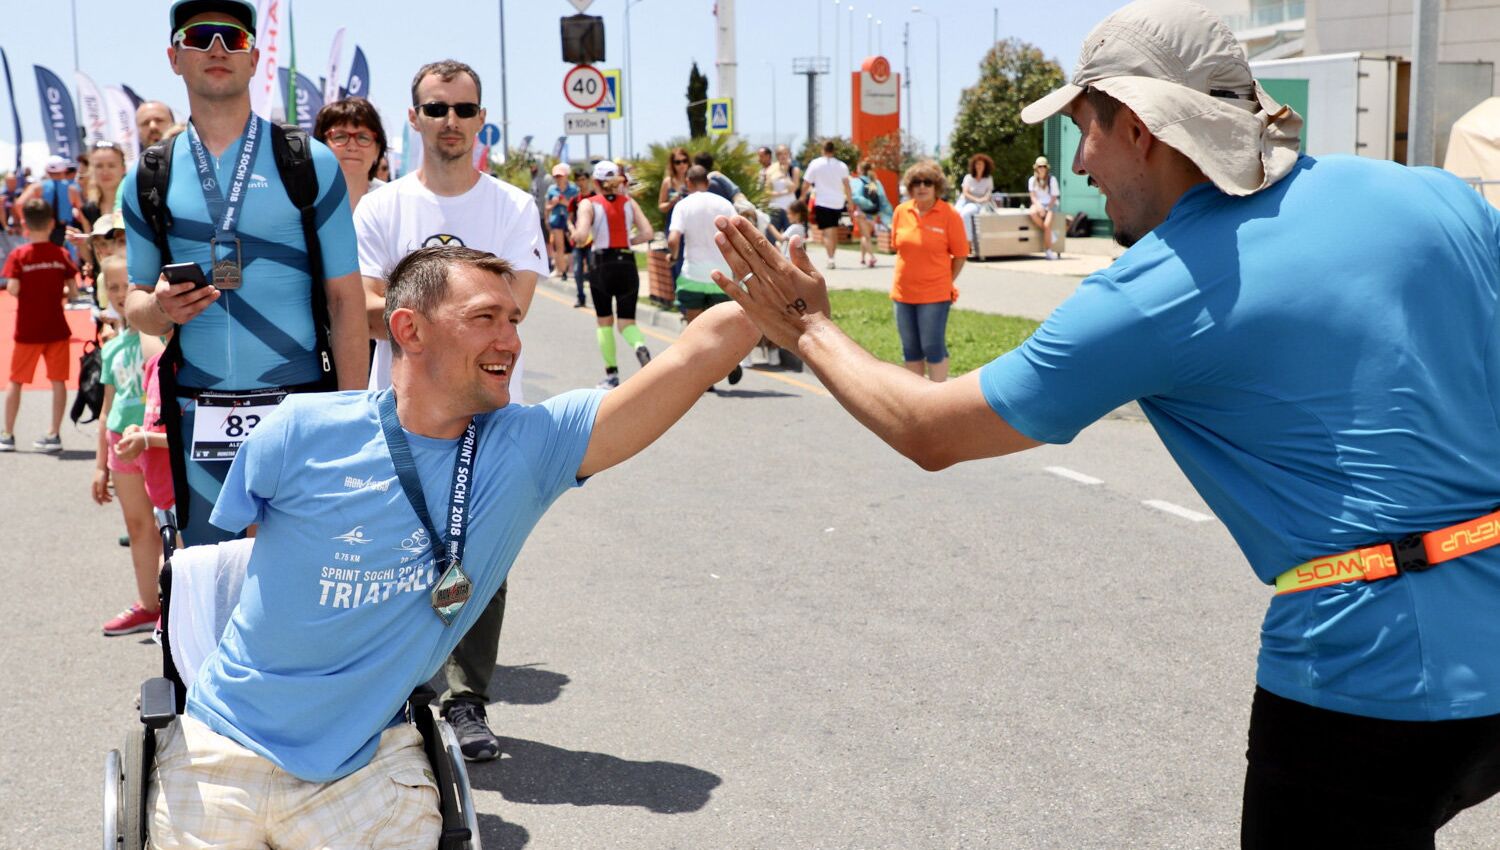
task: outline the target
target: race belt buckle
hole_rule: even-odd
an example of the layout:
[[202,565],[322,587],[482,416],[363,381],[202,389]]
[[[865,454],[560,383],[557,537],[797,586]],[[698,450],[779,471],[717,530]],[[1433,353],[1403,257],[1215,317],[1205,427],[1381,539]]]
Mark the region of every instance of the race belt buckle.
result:
[[253,431],[289,394],[283,389],[242,392],[221,392],[207,391],[197,394],[192,433],[191,458],[196,461],[232,461],[242,443]]
[[239,238],[233,238],[233,258],[225,257],[221,258],[217,250],[219,243],[217,239],[211,239],[210,243],[212,284],[219,289],[228,290],[239,289],[242,284],[242,259],[241,244]]

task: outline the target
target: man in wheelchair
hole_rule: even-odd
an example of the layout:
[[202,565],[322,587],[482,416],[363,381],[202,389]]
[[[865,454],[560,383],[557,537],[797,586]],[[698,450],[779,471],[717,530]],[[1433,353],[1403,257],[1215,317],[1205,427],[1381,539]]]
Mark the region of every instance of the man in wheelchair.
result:
[[528,533],[555,499],[593,475],[626,460],[657,439],[745,356],[761,335],[734,303],[715,307],[687,329],[673,346],[617,389],[570,391],[535,406],[509,405],[509,372],[521,349],[515,326],[520,319],[504,260],[465,248],[427,248],[408,255],[391,274],[385,314],[394,353],[391,390],[292,396],[254,430],[238,452],[212,516],[212,523],[231,532],[259,525],[241,595],[217,648],[190,683],[182,716],[159,733],[144,806],[150,847],[413,848],[438,846],[437,782],[416,730],[404,720],[406,698],[435,672],[502,582]]

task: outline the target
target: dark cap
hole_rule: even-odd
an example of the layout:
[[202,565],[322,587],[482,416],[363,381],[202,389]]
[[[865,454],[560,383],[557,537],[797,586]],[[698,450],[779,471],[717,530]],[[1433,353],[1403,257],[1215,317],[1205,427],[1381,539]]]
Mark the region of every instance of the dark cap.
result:
[[220,12],[228,15],[254,34],[256,27],[256,5],[248,0],[176,0],[171,7],[169,17],[171,24],[171,34],[182,28],[188,20],[197,15],[209,12]]

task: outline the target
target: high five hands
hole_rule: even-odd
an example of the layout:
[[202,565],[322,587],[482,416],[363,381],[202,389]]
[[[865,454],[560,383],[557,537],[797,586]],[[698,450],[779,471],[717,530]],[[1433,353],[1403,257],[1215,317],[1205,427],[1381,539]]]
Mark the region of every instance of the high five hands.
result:
[[717,271],[713,273],[714,282],[737,303],[770,340],[785,349],[796,351],[798,340],[815,320],[828,317],[830,309],[825,282],[809,260],[800,237],[793,237],[789,261],[746,218],[720,216],[714,221],[720,232],[715,237],[716,244],[730,266],[732,277]]

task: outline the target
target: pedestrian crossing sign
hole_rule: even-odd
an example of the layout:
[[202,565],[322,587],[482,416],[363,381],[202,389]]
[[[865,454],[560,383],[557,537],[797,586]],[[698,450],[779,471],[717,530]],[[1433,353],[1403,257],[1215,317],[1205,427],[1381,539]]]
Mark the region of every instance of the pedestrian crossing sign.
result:
[[617,69],[601,69],[606,85],[605,97],[593,111],[608,114],[610,119],[619,119],[623,117],[623,92],[621,70]]
[[732,100],[728,98],[712,99],[708,101],[709,118],[708,125],[708,132],[716,135],[729,134],[733,132],[733,119]]

